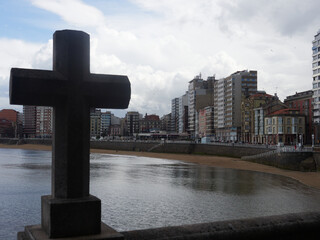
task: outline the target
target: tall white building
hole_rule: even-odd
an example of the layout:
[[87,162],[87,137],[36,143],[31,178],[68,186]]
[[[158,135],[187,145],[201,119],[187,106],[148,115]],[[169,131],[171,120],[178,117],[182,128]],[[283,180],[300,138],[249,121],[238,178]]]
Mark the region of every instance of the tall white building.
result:
[[188,92],[185,93],[185,94],[180,97],[179,98],[179,103],[178,112],[179,116],[178,125],[178,132],[181,133],[186,132],[188,125],[187,127],[188,119]]
[[240,140],[241,134],[241,101],[244,96],[249,96],[257,92],[257,71],[250,71],[246,70],[236,72],[225,78],[215,81],[214,94],[214,121],[216,140],[225,141],[235,141]]
[[212,106],[214,101],[213,97],[213,93],[215,78],[215,76],[211,76],[206,79],[208,80],[202,80],[201,75],[195,77],[194,79],[189,82],[188,91],[188,121],[189,127],[188,131],[193,139],[198,137],[198,126],[199,128],[198,119],[198,111],[203,108],[208,106]]
[[314,37],[314,39],[312,42],[313,46],[312,47],[312,54],[313,62],[312,60],[313,78],[313,122],[315,129],[315,137],[316,143],[320,138],[320,108],[320,29]]
[[199,90],[203,88],[203,80],[201,77],[201,75],[199,75],[189,82],[188,91],[188,117],[189,129],[188,129],[191,134],[194,137],[195,132],[196,128],[196,119],[197,115],[196,108],[196,99],[197,89],[199,93]]
[[109,111],[105,111],[107,112],[101,112],[101,118],[100,129],[100,133],[102,136],[106,136],[110,134],[111,118],[111,112]]
[[52,136],[53,126],[53,109],[52,107],[38,106],[36,108],[36,137],[50,137]]
[[179,118],[179,98],[175,98],[171,100],[171,132],[178,132]]

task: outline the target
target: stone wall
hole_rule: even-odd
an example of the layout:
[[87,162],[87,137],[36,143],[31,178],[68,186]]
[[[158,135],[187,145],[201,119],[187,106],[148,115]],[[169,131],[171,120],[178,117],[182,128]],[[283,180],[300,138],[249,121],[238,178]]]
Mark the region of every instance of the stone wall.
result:
[[275,152],[268,154],[261,154],[253,156],[245,156],[240,159],[242,160],[249,161],[267,165],[275,166],[276,167],[286,169],[300,171],[315,171],[316,169],[316,165],[315,161],[313,157],[313,152],[300,152],[296,151],[298,152]]
[[50,139],[40,139],[42,138],[36,139],[38,138],[30,139],[26,139],[8,138],[0,138],[0,144],[16,145],[23,144],[33,144],[46,145],[50,145],[52,144],[52,140]]
[[319,239],[320,217],[320,212],[313,212],[311,213],[300,213],[247,219],[238,220],[222,221],[217,222],[169,227],[122,232],[125,240],[142,240],[146,239],[150,240],[154,239],[161,240],[180,240],[184,239],[193,240],[215,239],[226,240],[257,240],[269,240],[271,239],[276,240],[309,239],[314,240]]
[[315,166],[318,172],[319,170],[320,172],[320,152],[314,152],[313,154],[313,158],[315,162]]
[[151,152],[173,153],[192,154],[204,154],[221,156],[236,157],[249,156],[270,151],[270,149],[264,147],[254,146],[251,147],[247,146],[223,145],[206,144],[184,143],[167,143],[159,144],[159,142],[133,142],[95,141],[91,141],[91,148],[104,149],[114,150],[137,151],[148,151],[152,148]]

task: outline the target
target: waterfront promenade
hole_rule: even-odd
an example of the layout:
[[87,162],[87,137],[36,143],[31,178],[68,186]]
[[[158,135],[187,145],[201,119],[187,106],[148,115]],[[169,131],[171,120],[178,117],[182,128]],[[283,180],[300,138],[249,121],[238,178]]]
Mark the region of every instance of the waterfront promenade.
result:
[[[236,169],[254,171],[262,172],[271,174],[275,174],[292,178],[304,184],[315,188],[320,189],[320,172],[304,172],[288,170],[281,169],[274,167],[261,164],[243,161],[238,158],[223,157],[208,155],[182,154],[159,153],[149,152],[118,151],[114,150],[95,149],[91,149],[91,153],[117,154],[118,155],[132,155],[144,157],[149,157],[166,159],[177,160],[192,163],[206,165],[215,167],[219,167]],[[38,150],[45,150],[50,151],[52,146],[42,145],[29,144],[17,145],[12,145],[0,144],[0,148],[12,148]]]

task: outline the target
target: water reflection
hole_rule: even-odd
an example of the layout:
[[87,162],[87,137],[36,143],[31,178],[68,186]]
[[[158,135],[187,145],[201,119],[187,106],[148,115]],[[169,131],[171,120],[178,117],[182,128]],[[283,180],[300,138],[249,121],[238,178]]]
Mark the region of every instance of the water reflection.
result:
[[[98,196],[102,202],[102,220],[120,231],[126,230],[205,222],[230,219],[252,217],[294,212],[311,211],[320,210],[320,193],[291,179],[274,175],[252,172],[187,164],[179,161],[115,155],[99,154],[91,154],[91,180],[90,185],[92,194]],[[51,152],[13,149],[0,149],[0,214],[7,217],[0,219],[0,239],[14,239],[16,231],[21,231],[25,225],[40,224],[40,196],[50,194]]]

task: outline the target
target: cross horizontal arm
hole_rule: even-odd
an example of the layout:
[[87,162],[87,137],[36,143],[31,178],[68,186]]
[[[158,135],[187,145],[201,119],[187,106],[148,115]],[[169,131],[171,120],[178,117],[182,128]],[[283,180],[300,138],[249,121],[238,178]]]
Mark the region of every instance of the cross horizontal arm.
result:
[[54,106],[56,102],[60,99],[59,96],[67,96],[67,89],[68,82],[63,75],[55,71],[41,70],[34,70],[28,69],[12,68],[11,71],[9,92],[10,104],[30,105],[45,106]]
[[130,100],[131,94],[131,87],[130,82],[127,76],[115,75],[95,74],[91,74],[89,81],[84,82],[84,93],[83,93],[86,97],[90,106],[98,108],[111,108],[123,109],[127,108]]

